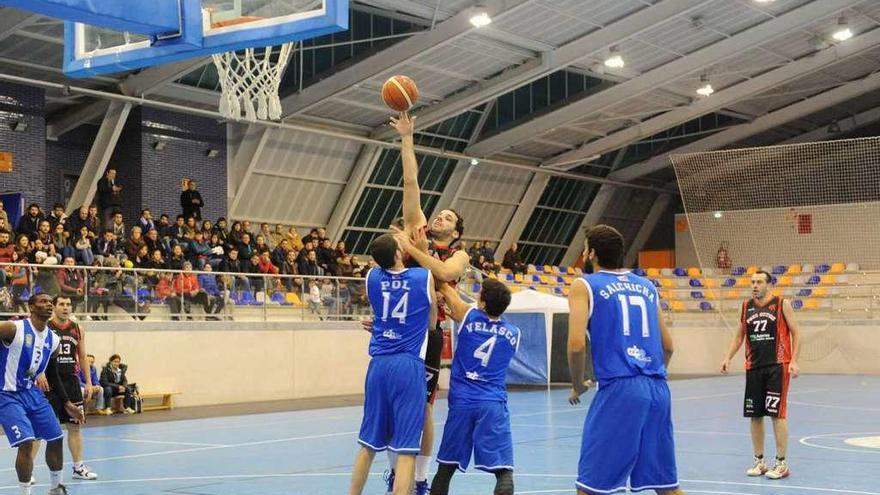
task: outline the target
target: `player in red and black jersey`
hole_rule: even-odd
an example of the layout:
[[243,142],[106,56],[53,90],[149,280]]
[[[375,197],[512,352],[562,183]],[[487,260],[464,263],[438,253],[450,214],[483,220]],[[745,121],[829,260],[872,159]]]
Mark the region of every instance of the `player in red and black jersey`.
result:
[[[92,386],[90,374],[84,373],[86,384],[85,391],[80,387],[79,372],[81,364],[87,363],[84,332],[77,322],[70,319],[72,308],[71,298],[57,295],[54,299],[54,317],[48,321],[47,326],[60,338],[56,363],[60,380],[70,401],[83,410],[84,402],[91,400]],[[68,436],[68,446],[74,462],[72,477],[75,479],[94,480],[99,477],[83,464],[83,444],[80,422],[70,416],[64,407],[64,400],[53,390],[49,390],[45,393],[61,424],[67,426]],[[40,449],[34,448],[35,457]]]
[[[432,271],[436,282],[455,284],[463,275],[469,264],[469,257],[464,251],[457,248],[456,243],[460,240],[464,227],[463,218],[453,209],[442,209],[429,225],[421,207],[420,198],[421,194],[418,179],[418,166],[414,149],[414,118],[403,112],[398,118],[392,118],[391,124],[401,136],[401,153],[403,184],[403,229],[398,238],[399,245],[410,257],[412,262]],[[438,320],[433,329],[429,330],[425,362],[427,373],[427,407],[420,455],[416,458],[415,495],[427,495],[429,488],[427,482],[428,469],[433,445],[433,428],[432,411],[439,376],[440,360],[443,347],[443,332],[441,325],[446,316],[442,300],[438,300]],[[390,455],[390,464],[394,465],[393,455]]]
[[[751,278],[752,298],[743,302],[740,331],[731,343],[726,356],[721,365],[721,372],[726,374],[729,370],[731,360],[745,340],[746,391],[744,401],[744,416],[751,418],[751,433],[754,452],[753,466],[746,472],[750,476],[765,476],[770,479],[780,479],[789,476],[790,471],[785,457],[788,443],[787,400],[790,377],[797,377],[799,370],[796,359],[798,354],[799,332],[790,302],[769,292],[771,275],[765,271],[757,271]],[[775,467],[768,470],[764,458],[764,415],[772,418],[777,450]]]

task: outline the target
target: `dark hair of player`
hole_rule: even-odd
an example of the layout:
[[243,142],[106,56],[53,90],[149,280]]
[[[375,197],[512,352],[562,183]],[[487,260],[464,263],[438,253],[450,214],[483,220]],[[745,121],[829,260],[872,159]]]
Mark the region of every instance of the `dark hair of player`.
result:
[[610,269],[616,269],[621,267],[622,263],[624,243],[624,239],[621,233],[613,227],[606,225],[597,225],[587,229],[585,234],[588,249],[594,250],[598,259],[599,266]]
[[510,291],[506,285],[498,280],[487,278],[483,282],[480,294],[480,300],[484,302],[486,312],[491,318],[499,318],[507,308],[511,300],[511,295]]
[[398,250],[398,245],[392,234],[384,234],[379,236],[371,242],[369,249],[371,255],[378,265],[385,270],[391,269],[395,264],[395,256]]

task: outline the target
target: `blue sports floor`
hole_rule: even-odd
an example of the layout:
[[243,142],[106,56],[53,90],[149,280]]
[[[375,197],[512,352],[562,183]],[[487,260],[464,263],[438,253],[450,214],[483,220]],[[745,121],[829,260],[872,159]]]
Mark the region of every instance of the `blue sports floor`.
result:
[[[355,440],[361,413],[359,406],[328,409],[117,426],[86,427],[86,463],[101,476],[99,481],[71,481],[66,467],[64,477],[72,494],[177,494],[198,495],[347,494],[350,467],[357,446]],[[835,494],[880,495],[880,448],[860,447],[848,438],[880,436],[880,377],[838,376],[803,376],[792,383],[789,409],[791,436],[789,456],[793,476],[783,481],[749,478],[743,473],[752,460],[747,420],[740,417],[744,376],[736,376],[672,381],[678,461],[681,485],[689,493],[728,495],[828,495]],[[574,408],[566,403],[567,390],[515,392],[510,397],[516,464],[516,494],[574,493],[574,483],[585,404]],[[451,493],[459,495],[491,493],[495,478],[485,473],[472,471],[454,476]],[[5,448],[0,455],[0,493],[16,494],[18,489],[13,469],[14,450]],[[385,454],[378,454],[365,494],[383,494],[382,471],[387,467]],[[45,493],[48,471],[41,461],[36,469],[38,485],[34,493]],[[435,412],[438,443],[446,413],[446,401],[438,401]],[[769,423],[766,455],[775,454]]]

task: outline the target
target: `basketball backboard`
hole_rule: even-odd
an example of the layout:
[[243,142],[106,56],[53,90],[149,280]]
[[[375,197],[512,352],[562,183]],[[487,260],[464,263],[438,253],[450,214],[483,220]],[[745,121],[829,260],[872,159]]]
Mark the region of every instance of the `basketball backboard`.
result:
[[265,47],[309,38],[348,29],[348,0],[174,0],[180,2],[181,19],[179,31],[157,36],[148,36],[72,22],[65,22],[65,74],[72,77],[84,77],[133,70],[180,60],[253,47]]

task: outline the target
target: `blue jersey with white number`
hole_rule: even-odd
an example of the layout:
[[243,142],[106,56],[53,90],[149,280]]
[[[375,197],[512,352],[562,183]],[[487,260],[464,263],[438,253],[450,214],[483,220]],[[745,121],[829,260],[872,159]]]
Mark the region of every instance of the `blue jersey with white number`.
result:
[[430,272],[423,268],[410,268],[395,272],[375,267],[367,273],[367,294],[374,314],[372,333],[369,349],[370,356],[397,354],[406,353],[424,360],[427,343],[427,333],[432,303],[429,290]]
[[644,375],[666,377],[666,372],[658,316],[659,296],[656,289],[649,280],[628,272],[614,272],[600,271],[577,279],[587,285],[590,298],[590,312],[588,322],[592,358],[595,375],[600,383],[614,378]]
[[520,338],[520,329],[502,319],[494,320],[490,319],[487,313],[477,308],[471,308],[457,328],[458,338],[452,365],[449,398],[450,405],[483,401],[506,401],[506,375],[509,364],[519,346]]

